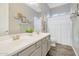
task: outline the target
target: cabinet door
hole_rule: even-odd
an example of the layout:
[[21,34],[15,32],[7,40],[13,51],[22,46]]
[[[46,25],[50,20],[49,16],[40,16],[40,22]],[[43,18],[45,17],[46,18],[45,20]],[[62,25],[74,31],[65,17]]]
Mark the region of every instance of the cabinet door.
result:
[[14,56],[18,56],[18,52],[17,54],[11,55]]
[[50,36],[48,36],[47,39],[47,44],[48,42],[47,47],[48,52],[50,49],[50,45],[51,41],[50,40]]
[[36,49],[36,45],[35,44],[25,49],[17,55],[21,56],[28,56],[32,54]]
[[42,42],[42,56],[46,56],[47,52],[47,39],[43,39]]
[[30,55],[33,56],[41,56],[41,47],[37,49]]
[[36,46],[36,50],[30,55],[33,56],[41,56],[41,41],[39,41],[35,44]]

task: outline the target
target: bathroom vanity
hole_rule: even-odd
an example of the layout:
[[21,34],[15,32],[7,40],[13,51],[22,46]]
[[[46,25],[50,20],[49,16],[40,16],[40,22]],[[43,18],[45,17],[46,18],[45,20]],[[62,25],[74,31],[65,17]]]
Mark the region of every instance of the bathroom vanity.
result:
[[29,35],[27,33],[23,33],[21,34],[17,34],[19,35],[19,39],[13,40],[12,36],[14,35],[8,35],[1,37],[0,38],[0,56],[45,56],[49,50],[50,48],[50,34],[48,33],[41,33],[37,34]]

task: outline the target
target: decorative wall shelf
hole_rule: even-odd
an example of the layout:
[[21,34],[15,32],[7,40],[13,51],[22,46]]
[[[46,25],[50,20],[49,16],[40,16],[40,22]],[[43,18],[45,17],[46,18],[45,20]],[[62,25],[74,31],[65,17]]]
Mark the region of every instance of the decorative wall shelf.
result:
[[17,13],[17,15],[18,16],[14,17],[17,21],[18,20],[19,23],[26,23],[30,24],[31,22],[25,17],[27,16],[25,16],[21,13]]

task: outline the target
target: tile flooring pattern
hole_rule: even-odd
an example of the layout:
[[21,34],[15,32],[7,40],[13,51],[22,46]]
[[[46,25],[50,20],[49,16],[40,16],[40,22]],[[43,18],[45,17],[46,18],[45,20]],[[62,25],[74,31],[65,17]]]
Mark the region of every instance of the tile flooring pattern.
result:
[[47,54],[47,56],[75,56],[75,54],[71,46],[68,46],[56,43],[56,47],[51,46],[50,50]]

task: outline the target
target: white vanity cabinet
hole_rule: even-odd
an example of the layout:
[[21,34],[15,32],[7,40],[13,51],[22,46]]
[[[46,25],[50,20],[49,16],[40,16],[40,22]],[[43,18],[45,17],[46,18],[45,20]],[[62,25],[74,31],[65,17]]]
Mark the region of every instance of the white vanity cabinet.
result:
[[18,56],[28,56],[32,54],[36,49],[36,45],[35,44],[31,46],[18,53]]
[[35,51],[30,55],[33,56],[41,56],[41,48],[37,48],[39,49],[35,49],[37,50]]
[[27,48],[22,51],[17,55],[21,56],[34,56],[38,55],[41,56],[41,41],[38,42]]
[[46,55],[48,52],[50,48],[50,36],[46,36],[48,37],[43,38],[40,43],[42,44],[39,44],[36,46],[40,45],[40,49],[39,47],[31,56],[46,56]]
[[18,56],[18,54],[13,54],[15,55],[11,55],[14,56]]
[[50,37],[48,36],[46,37],[32,45],[18,53],[19,54],[15,54],[15,55],[22,56],[46,56],[46,55],[50,48]]
[[50,49],[50,44],[51,46],[50,42],[51,44],[50,36],[49,36],[45,39],[47,39],[47,51],[51,50]]
[[[40,33],[39,35],[35,36],[26,36],[28,35],[24,33],[23,35],[22,33],[20,39],[16,40],[12,40],[10,36],[6,36],[0,38],[5,40],[0,41],[0,56],[46,56],[46,55],[48,52],[50,48],[50,34],[48,33]],[[7,37],[8,40],[6,40],[6,37]],[[7,49],[6,50],[6,48],[7,48]]]
[[33,56],[41,56],[41,44],[42,46],[41,41],[40,41],[35,44],[36,46],[36,50],[30,55]]
[[47,39],[43,39],[42,42],[42,56],[45,56],[47,53]]
[[48,36],[42,40],[42,56],[46,56],[46,55],[50,48],[50,36]]

